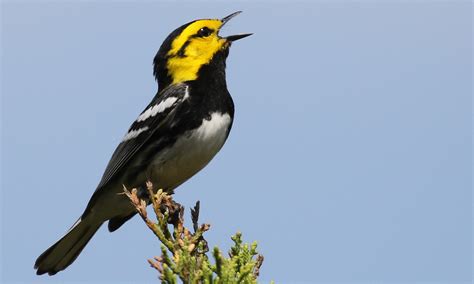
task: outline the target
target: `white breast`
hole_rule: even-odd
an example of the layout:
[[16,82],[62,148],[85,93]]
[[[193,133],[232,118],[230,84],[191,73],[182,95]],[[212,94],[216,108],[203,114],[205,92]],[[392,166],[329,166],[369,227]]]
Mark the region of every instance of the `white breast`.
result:
[[227,114],[223,114],[215,112],[211,114],[210,120],[204,119],[199,127],[186,133],[175,142],[171,147],[162,150],[157,154],[149,168],[148,173],[153,182],[163,188],[173,189],[191,177],[209,163],[210,161],[222,147],[226,139],[228,130],[231,123],[231,117]]

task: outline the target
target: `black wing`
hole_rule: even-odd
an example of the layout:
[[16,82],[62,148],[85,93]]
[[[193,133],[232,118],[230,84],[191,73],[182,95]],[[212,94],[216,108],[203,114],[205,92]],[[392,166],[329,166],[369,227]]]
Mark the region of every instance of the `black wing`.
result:
[[171,123],[172,118],[177,109],[186,98],[188,91],[188,86],[185,84],[178,84],[169,86],[155,96],[151,102],[139,116],[135,122],[131,126],[121,142],[113,153],[95,193],[101,188],[105,186],[127,163],[148,140],[157,129],[161,128],[164,124]]

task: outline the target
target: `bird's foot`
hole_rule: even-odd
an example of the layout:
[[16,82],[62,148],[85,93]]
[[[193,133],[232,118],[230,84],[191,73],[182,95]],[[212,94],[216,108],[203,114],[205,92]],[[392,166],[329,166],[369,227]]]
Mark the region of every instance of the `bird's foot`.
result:
[[184,207],[180,204],[175,201],[170,197],[163,199],[163,202],[160,207],[161,212],[168,215],[168,219],[167,220],[168,224],[176,225],[184,222],[183,218],[184,212]]

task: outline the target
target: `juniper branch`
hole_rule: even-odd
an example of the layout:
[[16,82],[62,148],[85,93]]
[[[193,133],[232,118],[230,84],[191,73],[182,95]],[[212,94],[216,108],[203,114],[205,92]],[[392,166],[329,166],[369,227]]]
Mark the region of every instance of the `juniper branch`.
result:
[[[184,226],[184,207],[174,201],[171,196],[161,190],[155,191],[151,182],[146,183],[148,199],[140,199],[135,188],[130,191],[124,188],[125,193],[142,219],[162,243],[161,250],[161,256],[147,260],[151,267],[158,271],[161,283],[177,283],[178,278],[184,283],[256,283],[264,259],[262,255],[258,254],[256,241],[250,245],[242,242],[242,235],[239,231],[231,238],[234,243],[228,254],[228,258],[223,256],[220,249],[216,247],[212,250],[213,265],[206,254],[209,250],[207,242],[204,237],[204,233],[210,229],[210,224],[198,224],[200,205],[199,200],[191,211],[191,217],[193,225],[193,233]],[[146,208],[148,203],[152,204],[157,221],[154,222],[148,218]],[[172,225],[172,230],[168,227]]]

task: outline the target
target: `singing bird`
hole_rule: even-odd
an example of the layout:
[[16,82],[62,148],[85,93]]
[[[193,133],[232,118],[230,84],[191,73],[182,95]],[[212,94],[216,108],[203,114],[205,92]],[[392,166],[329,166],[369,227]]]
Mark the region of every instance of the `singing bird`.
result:
[[232,18],[240,13],[240,11],[220,19],[201,19],[190,22],[176,29],[165,39],[154,58],[154,75],[158,83],[158,92],[149,104],[133,123],[112,155],[101,180],[82,215],[62,238],[40,255],[37,259],[34,266],[38,275],[47,273],[53,275],[69,266],[78,256],[86,245],[103,223],[108,221],[108,229],[112,233],[135,215],[135,211],[127,197],[123,195],[123,187],[132,188],[144,188],[147,181],[151,181],[156,187],[170,192],[194,175],[209,163],[225,143],[233,123],[234,111],[234,103],[227,89],[225,72],[227,56],[232,43],[252,34],[241,34],[223,37],[218,34],[221,28]]

